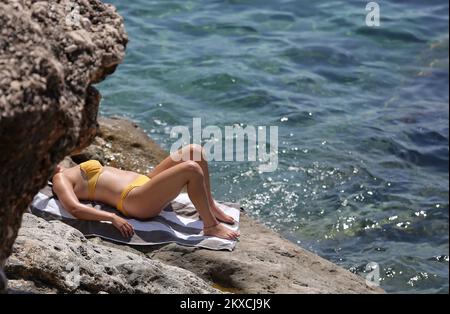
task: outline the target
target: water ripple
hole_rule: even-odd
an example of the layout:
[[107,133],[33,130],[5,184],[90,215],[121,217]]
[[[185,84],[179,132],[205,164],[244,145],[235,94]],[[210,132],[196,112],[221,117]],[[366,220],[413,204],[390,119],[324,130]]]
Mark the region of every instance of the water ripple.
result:
[[358,0],[334,1],[275,0],[271,1],[225,0],[122,1],[110,0],[124,17],[130,40],[125,61],[112,76],[99,85],[102,94],[101,113],[107,115],[124,115],[135,120],[162,146],[169,149],[173,141],[166,132],[174,125],[192,125],[192,117],[201,117],[204,125],[275,125],[279,127],[279,167],[275,173],[260,173],[255,162],[217,162],[211,164],[212,182],[215,195],[218,199],[241,202],[250,214],[290,240],[363,276],[368,262],[378,262],[381,268],[382,286],[389,292],[415,292],[448,293],[449,145],[449,111],[448,2],[444,0],[426,1],[383,1],[381,27],[375,29],[364,26],[365,4]]

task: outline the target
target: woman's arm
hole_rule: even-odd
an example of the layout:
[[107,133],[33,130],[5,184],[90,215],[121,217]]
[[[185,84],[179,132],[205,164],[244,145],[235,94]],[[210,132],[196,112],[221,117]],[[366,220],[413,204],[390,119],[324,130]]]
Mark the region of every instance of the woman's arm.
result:
[[133,228],[128,222],[115,214],[104,211],[98,210],[90,206],[80,203],[73,189],[73,185],[63,173],[58,173],[53,176],[53,189],[65,209],[74,216],[79,219],[85,220],[104,221],[110,221],[125,237],[133,235]]

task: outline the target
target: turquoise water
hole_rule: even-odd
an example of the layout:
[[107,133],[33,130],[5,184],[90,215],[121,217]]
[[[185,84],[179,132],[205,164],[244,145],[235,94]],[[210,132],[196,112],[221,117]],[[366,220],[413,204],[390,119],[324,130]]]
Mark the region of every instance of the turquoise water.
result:
[[204,125],[277,125],[279,129],[279,167],[275,173],[259,173],[254,162],[217,162],[212,164],[212,181],[216,199],[241,202],[250,214],[294,242],[364,277],[365,264],[373,261],[381,265],[381,286],[389,292],[449,292],[449,139],[448,0],[422,1],[381,1],[381,26],[375,29],[365,26],[365,1],[293,1],[207,0],[111,1],[124,17],[130,40],[125,61],[112,76],[98,86],[103,95],[101,110],[102,115],[124,115],[134,120],[167,150],[173,142],[166,130],[176,125],[192,126],[192,117],[201,117]]

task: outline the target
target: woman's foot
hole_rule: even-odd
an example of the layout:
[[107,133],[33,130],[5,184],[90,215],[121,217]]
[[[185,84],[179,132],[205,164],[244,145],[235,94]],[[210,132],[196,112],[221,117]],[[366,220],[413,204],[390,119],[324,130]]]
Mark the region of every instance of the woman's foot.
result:
[[212,212],[217,219],[222,222],[224,222],[228,224],[234,224],[235,222],[235,220],[230,216],[226,214],[218,207],[216,203],[212,206],[211,207]]
[[225,239],[230,240],[237,240],[240,235],[240,233],[236,231],[234,231],[225,226],[220,223],[215,224],[209,227],[204,227],[203,232],[205,236],[214,236]]

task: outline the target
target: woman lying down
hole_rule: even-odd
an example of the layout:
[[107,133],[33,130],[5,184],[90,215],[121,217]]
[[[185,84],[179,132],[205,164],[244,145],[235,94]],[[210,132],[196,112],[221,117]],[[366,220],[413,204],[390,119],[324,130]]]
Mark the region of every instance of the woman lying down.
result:
[[[187,193],[199,214],[204,224],[204,235],[214,236],[226,239],[235,240],[240,236],[239,232],[231,230],[224,224],[234,224],[234,219],[218,208],[211,194],[208,167],[202,147],[198,145],[188,145],[166,158],[147,175],[143,175],[135,172],[123,170],[108,166],[102,166],[98,160],[90,160],[70,168],[65,168],[58,165],[52,177],[53,189],[65,209],[78,219],[102,221],[109,221],[126,237],[131,237],[134,231],[131,225],[123,218],[113,213],[102,211],[81,203],[79,200],[99,201],[115,207],[126,217],[141,219],[148,219],[156,216],[179,194],[183,187],[187,184]],[[200,161],[193,161],[196,155],[201,156]]]

